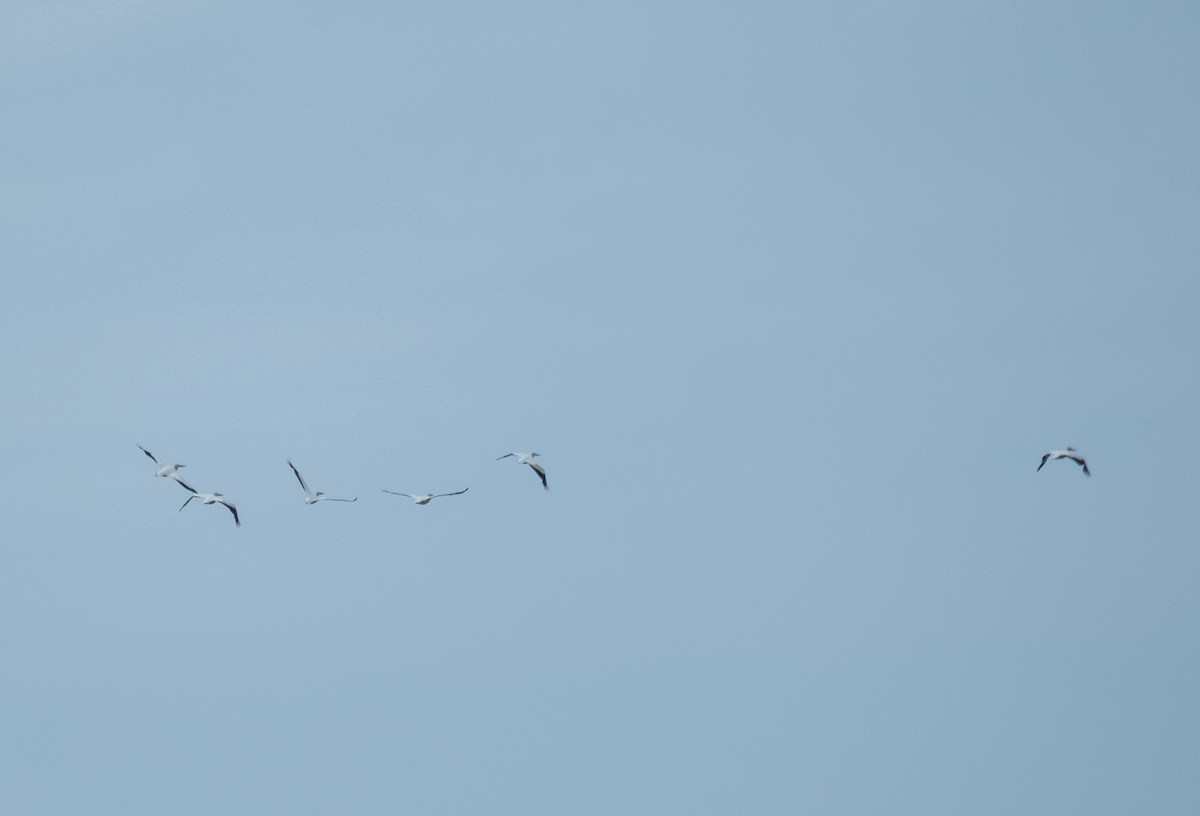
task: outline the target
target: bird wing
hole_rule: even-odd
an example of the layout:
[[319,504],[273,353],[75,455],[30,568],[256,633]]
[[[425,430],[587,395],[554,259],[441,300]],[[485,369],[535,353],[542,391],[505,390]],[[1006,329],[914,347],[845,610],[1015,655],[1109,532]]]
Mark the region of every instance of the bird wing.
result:
[[198,494],[193,493],[193,495],[188,497],[188,499],[181,506],[179,510],[182,511],[187,505],[192,500],[198,497]]
[[353,502],[357,501],[357,497],[349,499],[341,498],[336,498],[325,496],[322,500],[332,501],[349,502]]
[[172,478],[184,488],[194,494],[198,492],[191,486],[181,478],[177,476],[172,476]]
[[288,466],[292,469],[304,491],[307,496],[312,496],[314,495],[299,472],[292,463],[288,459]]
[[497,461],[501,460],[504,458],[512,457],[516,455],[515,453],[509,453],[502,456],[498,457],[497,456]]
[[231,511],[235,520],[235,525],[240,527],[240,519],[236,507],[231,503],[223,499],[219,501]]
[[162,463],[151,453],[144,448],[139,445],[138,447],[150,458],[157,464],[161,465]]
[[384,492],[394,495],[403,496],[415,500],[416,497],[410,494],[392,491],[385,489],[380,489]]
[[441,497],[446,496],[460,495],[466,492],[470,488],[464,488],[463,490],[455,492],[442,494],[435,494],[430,497],[431,498]]
[[1039,471],[1049,459],[1051,455],[1049,452],[1043,455],[1040,465],[1039,463],[1037,470]]
[[530,461],[528,464],[535,472],[539,476],[544,488],[548,490],[548,486],[546,474],[544,468],[537,464]]

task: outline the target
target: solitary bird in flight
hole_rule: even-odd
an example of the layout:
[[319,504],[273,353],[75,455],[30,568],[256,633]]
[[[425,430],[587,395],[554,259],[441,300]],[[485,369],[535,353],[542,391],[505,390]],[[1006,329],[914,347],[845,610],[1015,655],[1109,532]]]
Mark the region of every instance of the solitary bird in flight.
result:
[[180,508],[180,512],[189,503],[194,499],[200,499],[205,504],[221,504],[228,508],[234,517],[236,526],[240,527],[240,521],[237,510],[234,504],[223,497],[222,493],[203,493],[196,491],[181,480],[180,484],[193,493],[184,503]]
[[160,460],[147,450],[139,445],[138,447],[150,458],[154,461],[157,467],[155,474],[156,477],[170,477],[179,480],[178,469],[186,466],[183,464],[169,464]]
[[518,463],[528,465],[537,474],[540,479],[544,489],[548,490],[548,486],[546,473],[543,467],[535,461],[535,458],[541,456],[536,452],[528,453],[516,452],[512,452],[497,458],[498,461],[504,458],[513,457],[517,458]]
[[1068,447],[1064,450],[1057,450],[1051,451],[1043,455],[1041,462],[1037,468],[1038,472],[1049,460],[1066,459],[1070,459],[1083,468],[1083,472],[1086,476],[1090,476],[1090,472],[1087,464],[1083,456],[1077,453],[1074,448]]
[[445,494],[433,494],[415,495],[382,489],[383,492],[395,495],[407,497],[413,500],[416,505],[426,505],[430,503],[433,498],[448,496],[460,495],[466,492],[470,488],[464,488],[464,490]]
[[299,472],[289,459],[288,464],[295,474],[305,494],[305,502],[310,505],[322,500],[327,500],[349,502],[357,501],[357,497],[350,499],[335,498],[329,497],[321,492],[312,492]]

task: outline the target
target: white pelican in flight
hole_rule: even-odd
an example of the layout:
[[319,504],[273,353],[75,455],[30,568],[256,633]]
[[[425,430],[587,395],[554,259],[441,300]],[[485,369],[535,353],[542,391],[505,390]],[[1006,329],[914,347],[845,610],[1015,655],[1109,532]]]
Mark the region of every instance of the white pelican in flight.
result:
[[1057,450],[1051,451],[1043,455],[1041,462],[1037,468],[1038,472],[1045,465],[1047,461],[1061,459],[1069,459],[1081,466],[1084,474],[1090,477],[1090,472],[1087,464],[1083,456],[1077,453],[1074,448],[1068,447],[1064,450]]
[[323,492],[312,492],[299,472],[289,459],[288,464],[295,474],[305,494],[305,502],[310,505],[322,500],[327,500],[349,502],[354,502],[358,498],[348,499],[334,498],[326,496]]
[[155,474],[156,477],[172,477],[179,481],[178,469],[187,466],[183,464],[169,464],[160,460],[147,450],[139,445],[138,447],[150,458],[154,461],[157,467]]
[[193,493],[184,503],[180,508],[180,512],[185,507],[194,499],[200,499],[205,504],[221,504],[228,508],[234,517],[236,526],[240,527],[240,520],[235,505],[223,497],[222,493],[203,493],[196,491],[181,480],[180,484]]
[[470,488],[465,488],[461,491],[442,494],[432,494],[416,495],[392,491],[382,488],[382,492],[405,497],[412,499],[416,505],[426,505],[430,503],[433,498],[448,496],[460,495],[466,492]]
[[534,460],[541,455],[536,452],[528,453],[516,452],[512,452],[496,458],[498,460],[510,457],[516,457],[518,463],[528,465],[539,477],[544,488],[548,490],[548,486],[546,474],[544,468]]

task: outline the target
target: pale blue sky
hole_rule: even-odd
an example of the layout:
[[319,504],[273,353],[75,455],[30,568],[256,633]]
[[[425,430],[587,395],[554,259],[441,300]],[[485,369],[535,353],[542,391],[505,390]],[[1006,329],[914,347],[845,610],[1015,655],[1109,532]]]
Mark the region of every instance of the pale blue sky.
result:
[[[1200,805],[1200,554],[1197,505],[1200,206],[1200,12],[1190,3],[261,3],[112,2],[13,3],[0,10],[0,269],[0,490],[6,498],[0,586],[0,812],[27,814],[996,814],[1194,814]],[[244,526],[158,478],[137,445],[178,463],[195,486],[237,502]],[[306,506],[286,459],[291,456],[314,488],[359,502]],[[1068,444],[1088,455],[1093,477],[1062,461],[1035,472],[1041,453]],[[497,455],[541,451],[552,489]],[[419,508],[381,490],[470,492]]]

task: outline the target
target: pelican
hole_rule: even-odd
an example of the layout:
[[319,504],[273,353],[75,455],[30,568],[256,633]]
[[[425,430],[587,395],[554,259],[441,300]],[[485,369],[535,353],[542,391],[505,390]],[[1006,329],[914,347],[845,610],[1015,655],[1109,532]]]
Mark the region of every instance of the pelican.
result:
[[1077,453],[1074,448],[1068,447],[1064,450],[1054,450],[1044,454],[1040,463],[1037,469],[1039,471],[1045,465],[1047,461],[1061,459],[1070,459],[1082,467],[1083,472],[1086,476],[1090,476],[1090,472],[1087,464],[1083,456]]
[[179,483],[194,494],[188,498],[180,508],[180,512],[189,503],[194,499],[200,499],[205,504],[221,504],[228,508],[234,517],[236,526],[240,527],[240,520],[235,505],[223,497],[222,493],[203,493],[196,491],[184,482]]
[[187,466],[183,464],[169,464],[160,460],[147,450],[139,445],[138,447],[150,458],[154,461],[157,467],[155,474],[156,477],[170,477],[179,480],[178,469]]
[[540,479],[544,489],[548,490],[548,486],[546,474],[544,468],[533,460],[541,455],[536,452],[528,453],[516,452],[512,452],[496,458],[498,460],[510,457],[516,457],[518,463],[528,465],[537,474]]
[[466,492],[470,488],[465,488],[461,491],[442,494],[433,494],[415,495],[382,489],[382,492],[405,497],[412,499],[415,504],[420,505],[425,505],[430,504],[431,500],[438,497],[460,495]]
[[322,500],[328,500],[348,502],[356,501],[357,497],[350,499],[333,498],[327,496],[321,492],[312,492],[301,475],[289,459],[288,464],[295,474],[301,486],[305,493],[305,502],[310,505]]

